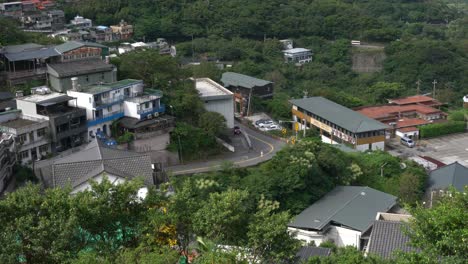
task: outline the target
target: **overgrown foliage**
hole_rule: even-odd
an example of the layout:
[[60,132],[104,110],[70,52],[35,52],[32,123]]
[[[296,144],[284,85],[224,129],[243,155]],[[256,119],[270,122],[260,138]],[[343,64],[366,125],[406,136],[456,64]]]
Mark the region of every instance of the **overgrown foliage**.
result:
[[428,138],[440,136],[449,134],[465,132],[466,128],[466,123],[463,121],[448,121],[450,122],[442,123],[438,123],[430,124],[420,127],[420,137],[423,138]]

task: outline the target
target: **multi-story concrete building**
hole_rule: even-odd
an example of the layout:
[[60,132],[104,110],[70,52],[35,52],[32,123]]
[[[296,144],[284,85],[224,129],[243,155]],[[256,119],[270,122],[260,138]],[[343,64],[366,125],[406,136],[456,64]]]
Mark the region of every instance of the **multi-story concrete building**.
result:
[[80,28],[91,28],[92,26],[92,20],[90,19],[85,18],[77,15],[74,19],[70,21],[70,24],[75,27]]
[[293,49],[288,49],[283,51],[285,62],[290,63],[297,63],[302,64],[307,63],[312,61],[312,53],[310,49],[300,48],[291,48]]
[[304,130],[312,126],[320,130],[320,134],[323,142],[334,144],[342,143],[355,149],[363,151],[368,150],[383,150],[385,146],[385,130],[389,127],[364,115],[322,97],[312,97],[308,98],[290,100],[292,108],[293,119],[300,124],[299,128]]
[[233,93],[225,88],[219,84],[208,78],[199,78],[195,80],[195,86],[199,93],[201,100],[204,102],[205,110],[220,113],[226,120],[226,125],[229,129],[234,127],[234,97]]
[[119,24],[110,26],[113,32],[117,36],[119,40],[125,40],[130,39],[133,35],[133,26],[128,24],[128,23],[123,20],[121,20]]
[[8,17],[19,18],[21,18],[22,14],[22,2],[18,1],[16,2],[0,3],[0,14]]
[[23,164],[40,159],[46,156],[51,152],[49,128],[49,124],[48,120],[25,116],[23,116],[18,112],[12,118],[5,122],[0,123],[0,131],[8,135],[12,135],[16,145],[15,149],[18,155],[18,160]]
[[16,156],[14,152],[14,141],[13,136],[2,132],[0,132],[0,195],[4,191],[13,176],[13,167],[16,162]]
[[80,145],[87,141],[87,127],[86,110],[69,106],[69,101],[75,101],[77,99],[64,94],[51,92],[49,88],[45,87],[32,88],[32,95],[19,98],[16,99],[17,103],[17,108],[21,110],[24,118],[47,120],[49,124],[49,133],[51,144],[51,152],[57,152],[62,151],[72,147]]

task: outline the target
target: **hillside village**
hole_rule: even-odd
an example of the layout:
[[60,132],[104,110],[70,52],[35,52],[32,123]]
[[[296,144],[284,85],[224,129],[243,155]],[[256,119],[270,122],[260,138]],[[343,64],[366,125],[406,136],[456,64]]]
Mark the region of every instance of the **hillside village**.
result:
[[[172,35],[160,28],[157,36],[147,25],[148,14],[143,12],[140,19],[123,15],[104,19],[88,9],[100,5],[102,0],[84,7],[77,1],[21,1],[0,3],[0,29],[6,33],[0,40],[0,216],[7,225],[1,228],[0,243],[7,246],[0,250],[0,263],[389,263],[463,263],[467,259],[466,232],[468,173],[468,93],[465,74],[468,70],[468,56],[463,46],[468,36],[462,29],[467,18],[464,9],[439,1],[401,6],[414,11],[440,5],[453,22],[423,20],[416,25],[426,28],[419,34],[409,23],[392,25],[400,31],[373,31],[345,36],[333,25],[334,35],[288,32],[253,37],[240,33],[234,37],[202,35],[198,20],[191,22],[200,33]],[[426,52],[414,56],[412,64],[407,49],[421,50],[423,45]],[[120,8],[132,14],[134,6],[124,0]],[[444,50],[437,41],[452,45]],[[187,20],[178,25],[184,33]],[[216,1],[208,7],[222,9]],[[451,70],[441,68],[450,61]],[[448,23],[446,31],[440,29],[443,23]],[[296,8],[305,3],[289,3]]]

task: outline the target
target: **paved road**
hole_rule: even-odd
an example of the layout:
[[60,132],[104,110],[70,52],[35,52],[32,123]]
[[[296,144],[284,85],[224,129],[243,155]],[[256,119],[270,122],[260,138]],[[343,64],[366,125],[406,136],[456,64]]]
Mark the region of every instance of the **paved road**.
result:
[[211,171],[219,169],[221,164],[226,161],[231,162],[236,166],[243,167],[253,166],[268,160],[272,158],[276,153],[286,145],[286,143],[282,141],[265,135],[238,123],[235,124],[240,127],[243,133],[247,133],[251,139],[252,145],[252,149],[246,148],[246,143],[242,136],[238,136],[233,142],[233,144],[236,148],[236,152],[226,154],[213,160],[202,162],[198,162],[168,167],[167,171],[173,175],[191,174]]

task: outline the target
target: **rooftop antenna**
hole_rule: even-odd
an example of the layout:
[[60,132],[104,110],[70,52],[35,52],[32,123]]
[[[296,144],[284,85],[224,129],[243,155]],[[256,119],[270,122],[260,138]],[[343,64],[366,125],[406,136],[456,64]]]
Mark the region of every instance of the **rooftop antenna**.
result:
[[433,96],[432,96],[435,100],[436,91],[436,87],[437,81],[435,78],[433,82],[432,81],[433,87]]

